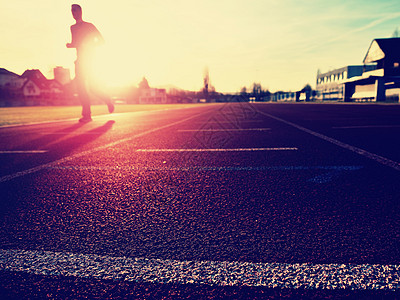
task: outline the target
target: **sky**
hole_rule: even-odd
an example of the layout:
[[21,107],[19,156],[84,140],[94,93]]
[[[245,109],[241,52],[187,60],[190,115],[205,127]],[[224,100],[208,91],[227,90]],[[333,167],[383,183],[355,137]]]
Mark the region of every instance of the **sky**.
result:
[[74,22],[70,9],[72,3],[80,4],[83,9],[83,19],[94,24],[102,34],[106,43],[97,50],[97,73],[110,86],[137,85],[144,76],[152,87],[174,86],[193,91],[202,89],[205,70],[209,71],[210,81],[218,92],[238,92],[243,87],[250,88],[255,81],[272,92],[298,90],[308,84],[315,88],[317,70],[324,72],[349,65],[360,65],[373,39],[391,37],[396,29],[400,27],[400,0],[394,0],[174,0],[116,0],[112,1],[96,0],[67,1],[63,0],[0,0],[0,67],[21,75],[27,69],[40,69],[47,78],[53,78],[52,69],[56,66],[62,66],[70,69],[73,77],[75,54],[74,49],[67,49],[66,44],[71,40],[70,27]]

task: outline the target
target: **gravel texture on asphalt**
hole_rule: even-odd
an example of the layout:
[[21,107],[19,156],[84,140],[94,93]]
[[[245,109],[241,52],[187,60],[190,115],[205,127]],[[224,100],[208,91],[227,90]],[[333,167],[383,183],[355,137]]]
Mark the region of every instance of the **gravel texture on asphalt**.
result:
[[[65,299],[88,298],[106,299],[201,298],[207,299],[306,298],[333,298],[350,297],[362,299],[399,298],[400,233],[399,173],[392,162],[400,162],[400,149],[395,140],[400,133],[398,125],[400,108],[340,106],[253,105],[237,103],[187,111],[113,115],[113,122],[104,117],[84,126],[67,123],[1,129],[2,150],[22,152],[1,154],[0,188],[0,299]],[[367,130],[358,127],[372,125],[385,127]],[[335,129],[348,126],[359,126],[353,129]],[[290,147],[296,151],[280,151]],[[40,154],[27,151],[47,151]]]
[[44,251],[8,250],[0,250],[0,270],[4,271],[32,273],[38,275],[61,276],[69,276],[109,280],[124,280],[128,281],[170,284],[200,284],[224,286],[262,286],[272,288],[285,288],[340,289],[365,290],[369,289],[400,290],[400,265],[340,264],[312,264],[308,263],[296,264],[272,263],[233,262],[219,261],[183,261],[139,258],[117,257]]

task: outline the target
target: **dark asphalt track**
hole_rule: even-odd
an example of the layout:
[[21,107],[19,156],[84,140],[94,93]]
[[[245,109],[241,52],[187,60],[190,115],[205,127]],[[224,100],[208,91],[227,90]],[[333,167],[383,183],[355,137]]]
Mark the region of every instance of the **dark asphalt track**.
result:
[[[93,123],[82,125],[72,121],[0,128],[1,197],[0,210],[0,250],[14,249],[92,254],[114,257],[136,257],[167,260],[220,261],[266,263],[365,264],[400,265],[400,164],[400,105],[249,104],[235,103],[176,110],[109,115],[95,118]],[[21,296],[59,298],[93,297],[102,298],[181,298],[200,297],[206,298],[323,297],[391,297],[399,295],[391,291],[295,289],[251,287],[230,287],[128,282],[39,275],[18,272],[0,271],[1,292],[7,297],[14,298]],[[42,150],[44,153],[5,153],[5,151],[23,151]],[[331,141],[338,141],[351,148],[343,147]],[[194,149],[213,150],[199,152]]]

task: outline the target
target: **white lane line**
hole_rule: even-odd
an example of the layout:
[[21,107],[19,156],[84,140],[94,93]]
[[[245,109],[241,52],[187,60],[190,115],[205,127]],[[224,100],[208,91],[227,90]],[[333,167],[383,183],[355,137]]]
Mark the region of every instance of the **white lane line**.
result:
[[381,164],[392,168],[400,172],[400,163],[378,155],[367,151],[363,149],[356,147],[350,145],[329,137],[319,133],[313,131],[293,123],[272,115],[268,114],[269,113],[259,112],[266,116],[289,125],[302,131],[308,133],[321,139],[329,142],[343,148],[351,151],[368,158],[377,162]]
[[366,125],[364,126],[347,126],[335,127],[331,127],[334,129],[361,129],[378,128],[400,128],[400,125]]
[[136,152],[243,152],[264,151],[294,151],[298,150],[298,148],[292,147],[283,147],[279,148],[244,148],[222,149],[196,149],[198,148],[192,149],[136,149]]
[[197,122],[195,123],[202,124],[235,124],[235,125],[239,123],[241,124],[244,123],[262,123],[265,121],[261,120],[243,120],[235,121],[237,120],[229,121],[215,121],[210,120],[202,122]]
[[125,138],[93,149],[85,151],[48,163],[29,169],[1,177],[0,178],[0,183],[9,181],[16,178],[37,172],[50,167],[56,166],[80,157],[91,154],[95,152],[119,145],[119,144],[127,142],[132,140],[149,134],[164,129],[180,124],[198,117],[204,114],[209,113],[209,110],[184,119],[162,126],[139,133],[128,138]]
[[76,131],[72,132],[54,132],[56,133],[50,132],[38,132],[34,134],[41,135],[53,135],[58,136],[56,135],[61,135],[65,136],[66,135],[71,136],[75,136],[80,135],[78,136],[91,135],[101,135],[104,133],[102,132],[81,132]]
[[167,284],[195,284],[225,286],[259,286],[271,288],[293,288],[371,290],[389,290],[396,291],[400,290],[400,265],[360,264],[322,264],[300,263],[261,263],[230,261],[186,261],[105,256],[90,254],[78,254],[66,252],[38,251],[12,250],[0,250],[0,271],[21,272],[47,276],[70,276],[82,278],[106,280],[122,280],[130,282],[147,282]]
[[268,128],[258,128],[240,129],[226,129],[220,128],[222,129],[186,129],[178,130],[178,132],[228,132],[235,131],[239,132],[252,131],[268,131],[272,129]]
[[41,154],[49,152],[48,150],[8,150],[10,151],[3,150],[5,151],[0,151],[0,154]]

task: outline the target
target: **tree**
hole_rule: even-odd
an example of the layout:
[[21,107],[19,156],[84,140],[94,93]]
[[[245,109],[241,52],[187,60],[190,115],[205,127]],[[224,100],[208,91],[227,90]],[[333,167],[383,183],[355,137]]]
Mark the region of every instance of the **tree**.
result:
[[209,71],[207,67],[204,72],[203,82],[202,95],[207,102],[209,102],[210,98],[210,96],[214,97],[217,95],[215,87],[210,83]]
[[144,76],[142,80],[139,84],[139,89],[141,90],[145,89],[149,89],[150,88],[147,80]]
[[306,84],[301,91],[301,93],[305,93],[306,97],[306,101],[308,101],[313,100],[316,96],[316,91],[313,90],[310,84]]
[[204,72],[203,85],[203,95],[207,102],[209,101],[209,94],[208,96],[209,88],[209,72],[207,67]]
[[397,38],[400,37],[399,31],[398,28],[396,28],[392,35],[393,38]]
[[253,89],[252,87],[253,93],[253,95],[256,97],[260,95],[261,95],[262,91],[262,87],[260,83],[253,83]]
[[311,92],[312,90],[312,88],[310,84],[306,84],[301,91],[302,92]]
[[253,83],[252,94],[251,96],[255,98],[256,101],[264,101],[266,97],[267,98],[268,101],[271,94],[268,89],[265,89],[265,91],[260,83]]

